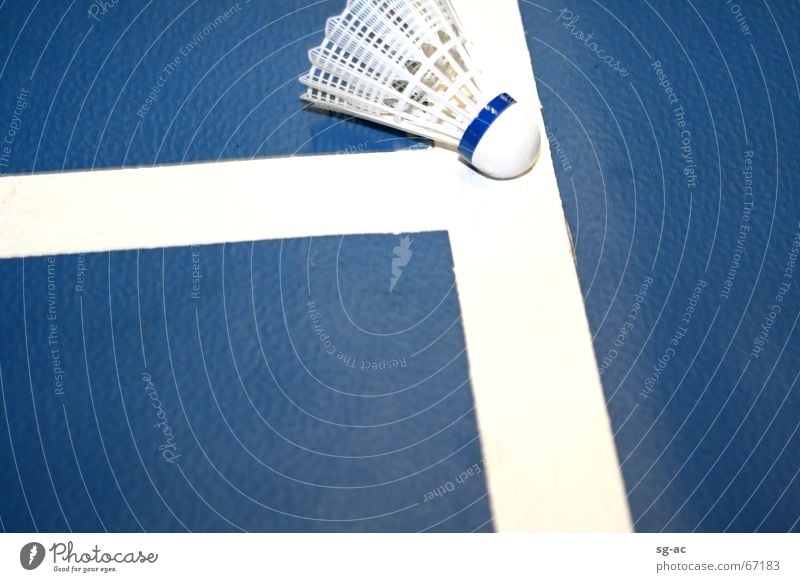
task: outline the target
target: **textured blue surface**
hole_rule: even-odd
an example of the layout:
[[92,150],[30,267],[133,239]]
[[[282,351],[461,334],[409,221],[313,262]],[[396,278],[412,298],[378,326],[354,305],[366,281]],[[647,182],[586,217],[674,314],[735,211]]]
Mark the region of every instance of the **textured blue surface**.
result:
[[800,391],[796,385],[800,368],[800,271],[794,262],[800,242],[800,158],[800,93],[796,68],[800,54],[800,5],[796,2],[599,2],[576,0],[565,5],[548,1],[522,4],[559,183],[575,243],[581,282],[636,527],[641,531],[783,531],[800,529]]
[[378,129],[360,121],[345,122],[346,117],[308,111],[298,97],[304,90],[296,79],[309,68],[307,51],[322,40],[325,19],[344,8],[344,0],[210,0],[175,3],[117,0],[104,10],[97,8],[103,2],[24,2],[0,3],[0,127],[13,118],[18,94],[23,94],[26,107],[1,173],[12,173],[98,167],[113,167],[332,152],[387,151],[419,144],[400,133]]
[[418,531],[492,530],[448,239],[444,232],[411,236],[413,255],[390,293],[397,236],[327,238],[0,261],[0,288],[5,303],[0,325],[0,370],[3,412],[0,416],[0,515],[8,531]]

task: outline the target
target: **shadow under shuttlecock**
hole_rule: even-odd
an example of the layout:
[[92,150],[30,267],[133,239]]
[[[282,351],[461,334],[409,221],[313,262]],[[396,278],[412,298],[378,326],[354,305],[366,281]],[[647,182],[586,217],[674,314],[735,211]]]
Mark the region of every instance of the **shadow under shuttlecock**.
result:
[[[335,154],[350,154],[369,153],[377,151],[386,151],[385,147],[370,147],[370,144],[383,145],[393,141],[404,144],[399,147],[393,149],[393,151],[402,151],[420,149],[441,148],[452,152],[464,166],[490,179],[498,180],[479,171],[460,155],[457,148],[447,143],[438,142],[396,129],[368,120],[336,111],[317,108],[310,105],[306,110],[316,115],[328,117],[337,121],[323,131],[326,131],[345,122],[363,129],[374,130],[386,135],[386,137],[368,141],[353,140],[353,143],[343,144],[336,150]],[[541,155],[539,151],[533,164],[526,174],[530,172],[536,165]],[[298,152],[294,155],[302,155],[303,152]],[[353,130],[353,134],[357,134],[358,130]]]
[[364,141],[363,136],[359,136],[350,143],[341,142],[341,147],[332,153],[341,154],[348,154],[367,153],[375,151],[385,151],[385,148],[371,147],[371,143],[375,145],[396,142],[398,146],[394,151],[399,151],[415,149],[427,149],[433,147],[447,147],[442,144],[435,144],[431,140],[419,137],[409,133],[350,115],[334,111],[321,109],[310,106],[306,110],[315,115],[329,118],[336,121],[324,130],[325,131],[346,122],[348,124],[355,126],[351,134],[357,136],[360,130],[366,129],[381,133],[371,140]]

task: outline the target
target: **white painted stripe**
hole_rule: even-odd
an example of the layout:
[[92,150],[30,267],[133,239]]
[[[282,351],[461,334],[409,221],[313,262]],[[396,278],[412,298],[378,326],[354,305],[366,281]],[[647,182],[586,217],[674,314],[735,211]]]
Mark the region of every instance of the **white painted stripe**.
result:
[[[496,182],[483,178],[455,160],[455,154],[439,149],[382,154],[281,159],[0,178],[0,257],[24,256],[327,235],[445,230],[450,233],[476,403],[496,527],[502,531],[628,531],[631,524],[610,425],[596,366],[549,149],[544,147],[538,166],[528,175],[512,182]],[[497,1],[484,13],[484,4],[463,0],[454,2],[476,47],[481,47],[485,62],[503,62],[494,72],[511,80],[507,87],[516,97],[538,102],[518,7],[513,0]]]

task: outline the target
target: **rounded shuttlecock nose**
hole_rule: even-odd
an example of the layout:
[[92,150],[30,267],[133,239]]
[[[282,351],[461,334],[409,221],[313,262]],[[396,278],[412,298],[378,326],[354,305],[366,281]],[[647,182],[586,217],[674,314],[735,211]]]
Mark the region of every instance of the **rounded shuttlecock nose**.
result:
[[504,93],[495,98],[483,108],[464,134],[459,147],[459,152],[471,165],[484,174],[497,179],[510,179],[518,177],[527,172],[532,168],[538,157],[541,145],[540,130],[533,113],[517,102],[509,95]]

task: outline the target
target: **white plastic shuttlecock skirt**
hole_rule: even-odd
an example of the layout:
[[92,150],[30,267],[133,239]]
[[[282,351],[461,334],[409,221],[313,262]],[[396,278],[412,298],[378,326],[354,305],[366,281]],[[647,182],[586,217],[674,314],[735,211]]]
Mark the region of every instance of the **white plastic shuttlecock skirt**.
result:
[[311,71],[300,80],[308,88],[303,98],[318,107],[356,116],[427,138],[454,148],[478,170],[494,178],[505,179],[517,177],[531,169],[538,155],[541,137],[534,116],[507,94],[484,95],[478,71],[470,57],[458,18],[449,0],[349,0],[343,13],[327,21],[325,42],[310,51]]

